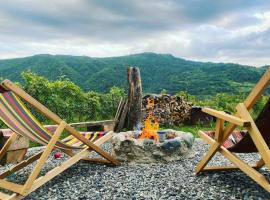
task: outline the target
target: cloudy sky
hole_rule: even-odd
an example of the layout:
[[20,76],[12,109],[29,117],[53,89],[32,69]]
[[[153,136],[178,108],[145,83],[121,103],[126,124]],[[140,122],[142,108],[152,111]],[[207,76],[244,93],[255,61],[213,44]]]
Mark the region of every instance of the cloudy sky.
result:
[[56,54],[83,55],[97,57],[117,56],[143,52],[171,53],[175,56],[195,60],[219,62],[233,62],[258,66],[270,64],[270,1],[265,0],[136,0],[9,0],[0,0],[0,58],[9,58],[20,57],[43,53]]

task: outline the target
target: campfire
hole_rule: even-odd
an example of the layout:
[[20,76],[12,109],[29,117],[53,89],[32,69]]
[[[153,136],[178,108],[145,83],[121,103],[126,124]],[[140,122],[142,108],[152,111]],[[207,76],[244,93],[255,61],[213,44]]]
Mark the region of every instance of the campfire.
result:
[[153,108],[154,110],[154,100],[148,98],[147,101],[148,101],[147,105],[148,111],[148,115],[144,122],[144,127],[142,131],[140,137],[139,135],[139,139],[151,139],[155,141],[156,142],[158,142],[159,139],[158,134],[159,125],[158,120],[154,115]]
[[185,156],[193,156],[192,147],[194,139],[194,134],[171,129],[163,130],[159,130],[159,125],[173,124],[177,125],[185,121],[190,116],[188,111],[191,109],[191,104],[185,101],[183,98],[174,96],[164,95],[158,97],[149,95],[144,97],[141,102],[141,83],[140,74],[138,68],[129,68],[128,72],[129,90],[129,100],[120,105],[118,116],[119,116],[119,123],[116,130],[122,130],[126,128],[131,131],[120,132],[115,134],[112,139],[113,151],[119,161],[131,163],[141,163],[166,162],[180,160]]
[[193,156],[191,149],[193,144],[194,138],[192,134],[174,130],[170,129],[166,130],[158,131],[158,123],[151,120],[153,116],[149,114],[149,118],[144,121],[144,127],[138,136],[138,131],[132,131],[122,132],[115,134],[112,141],[114,153],[119,161],[122,161],[132,163],[145,163],[162,162],[166,162],[180,160],[185,156]]
[[148,98],[146,107],[147,115],[146,119],[144,121],[142,131],[141,128],[141,124],[136,125],[138,126],[135,131],[121,132],[115,135],[112,142],[115,155],[116,155],[118,160],[133,163],[140,163],[165,162],[179,160],[184,156],[190,156],[190,153],[194,138],[192,134],[179,131],[169,130],[165,130],[159,131],[159,118],[155,114],[154,109],[155,105],[154,103],[154,99]]

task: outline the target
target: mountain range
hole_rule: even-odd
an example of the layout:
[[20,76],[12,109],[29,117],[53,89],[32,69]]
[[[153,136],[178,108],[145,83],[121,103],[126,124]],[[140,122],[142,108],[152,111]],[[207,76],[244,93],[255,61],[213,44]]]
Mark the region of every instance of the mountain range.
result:
[[9,59],[0,60],[0,77],[9,79],[13,81],[17,81],[22,82],[21,71],[30,70],[51,80],[55,80],[61,77],[67,78],[76,83],[85,90],[93,90],[101,92],[106,92],[113,86],[117,86],[127,88],[127,67],[132,66],[140,67],[143,89],[144,93],[158,93],[162,90],[166,90],[170,93],[175,93],[179,91],[188,91],[190,94],[199,96],[204,95],[212,95],[221,92],[231,93],[246,92],[257,82],[261,75],[266,70],[266,66],[259,67],[255,67],[230,63],[222,63],[200,62],[187,60],[175,57],[169,54],[143,53],[124,56],[100,58],[81,56],[55,55],[44,54],[21,58]]

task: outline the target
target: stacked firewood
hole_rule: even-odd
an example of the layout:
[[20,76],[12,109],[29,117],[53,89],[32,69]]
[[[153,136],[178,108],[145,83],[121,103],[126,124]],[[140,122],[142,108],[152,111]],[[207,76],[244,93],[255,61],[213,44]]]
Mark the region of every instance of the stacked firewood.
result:
[[[153,113],[155,117],[161,125],[179,125],[189,120],[191,116],[192,103],[186,101],[183,97],[167,95],[147,95],[142,98],[143,115],[143,119],[144,121],[150,111],[153,111]],[[149,100],[153,100],[154,102],[154,106],[153,108],[149,107]]]

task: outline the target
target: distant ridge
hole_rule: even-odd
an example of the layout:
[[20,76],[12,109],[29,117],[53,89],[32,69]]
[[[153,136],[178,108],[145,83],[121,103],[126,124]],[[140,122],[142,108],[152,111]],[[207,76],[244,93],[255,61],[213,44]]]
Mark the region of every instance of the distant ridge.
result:
[[20,75],[22,71],[29,70],[53,80],[63,76],[68,78],[86,90],[94,90],[103,92],[107,91],[113,86],[126,87],[126,68],[129,66],[136,66],[140,67],[141,71],[143,87],[144,92],[149,92],[158,93],[164,89],[171,93],[175,93],[179,91],[184,90],[194,95],[212,95],[219,92],[237,93],[238,91],[245,92],[249,90],[259,78],[267,67],[255,67],[230,63],[218,63],[191,61],[175,57],[169,54],[159,54],[147,52],[145,53],[135,54],[124,56],[114,57],[98,58],[83,56],[55,55],[43,54],[22,58],[0,60],[0,76],[15,81],[23,81]]

